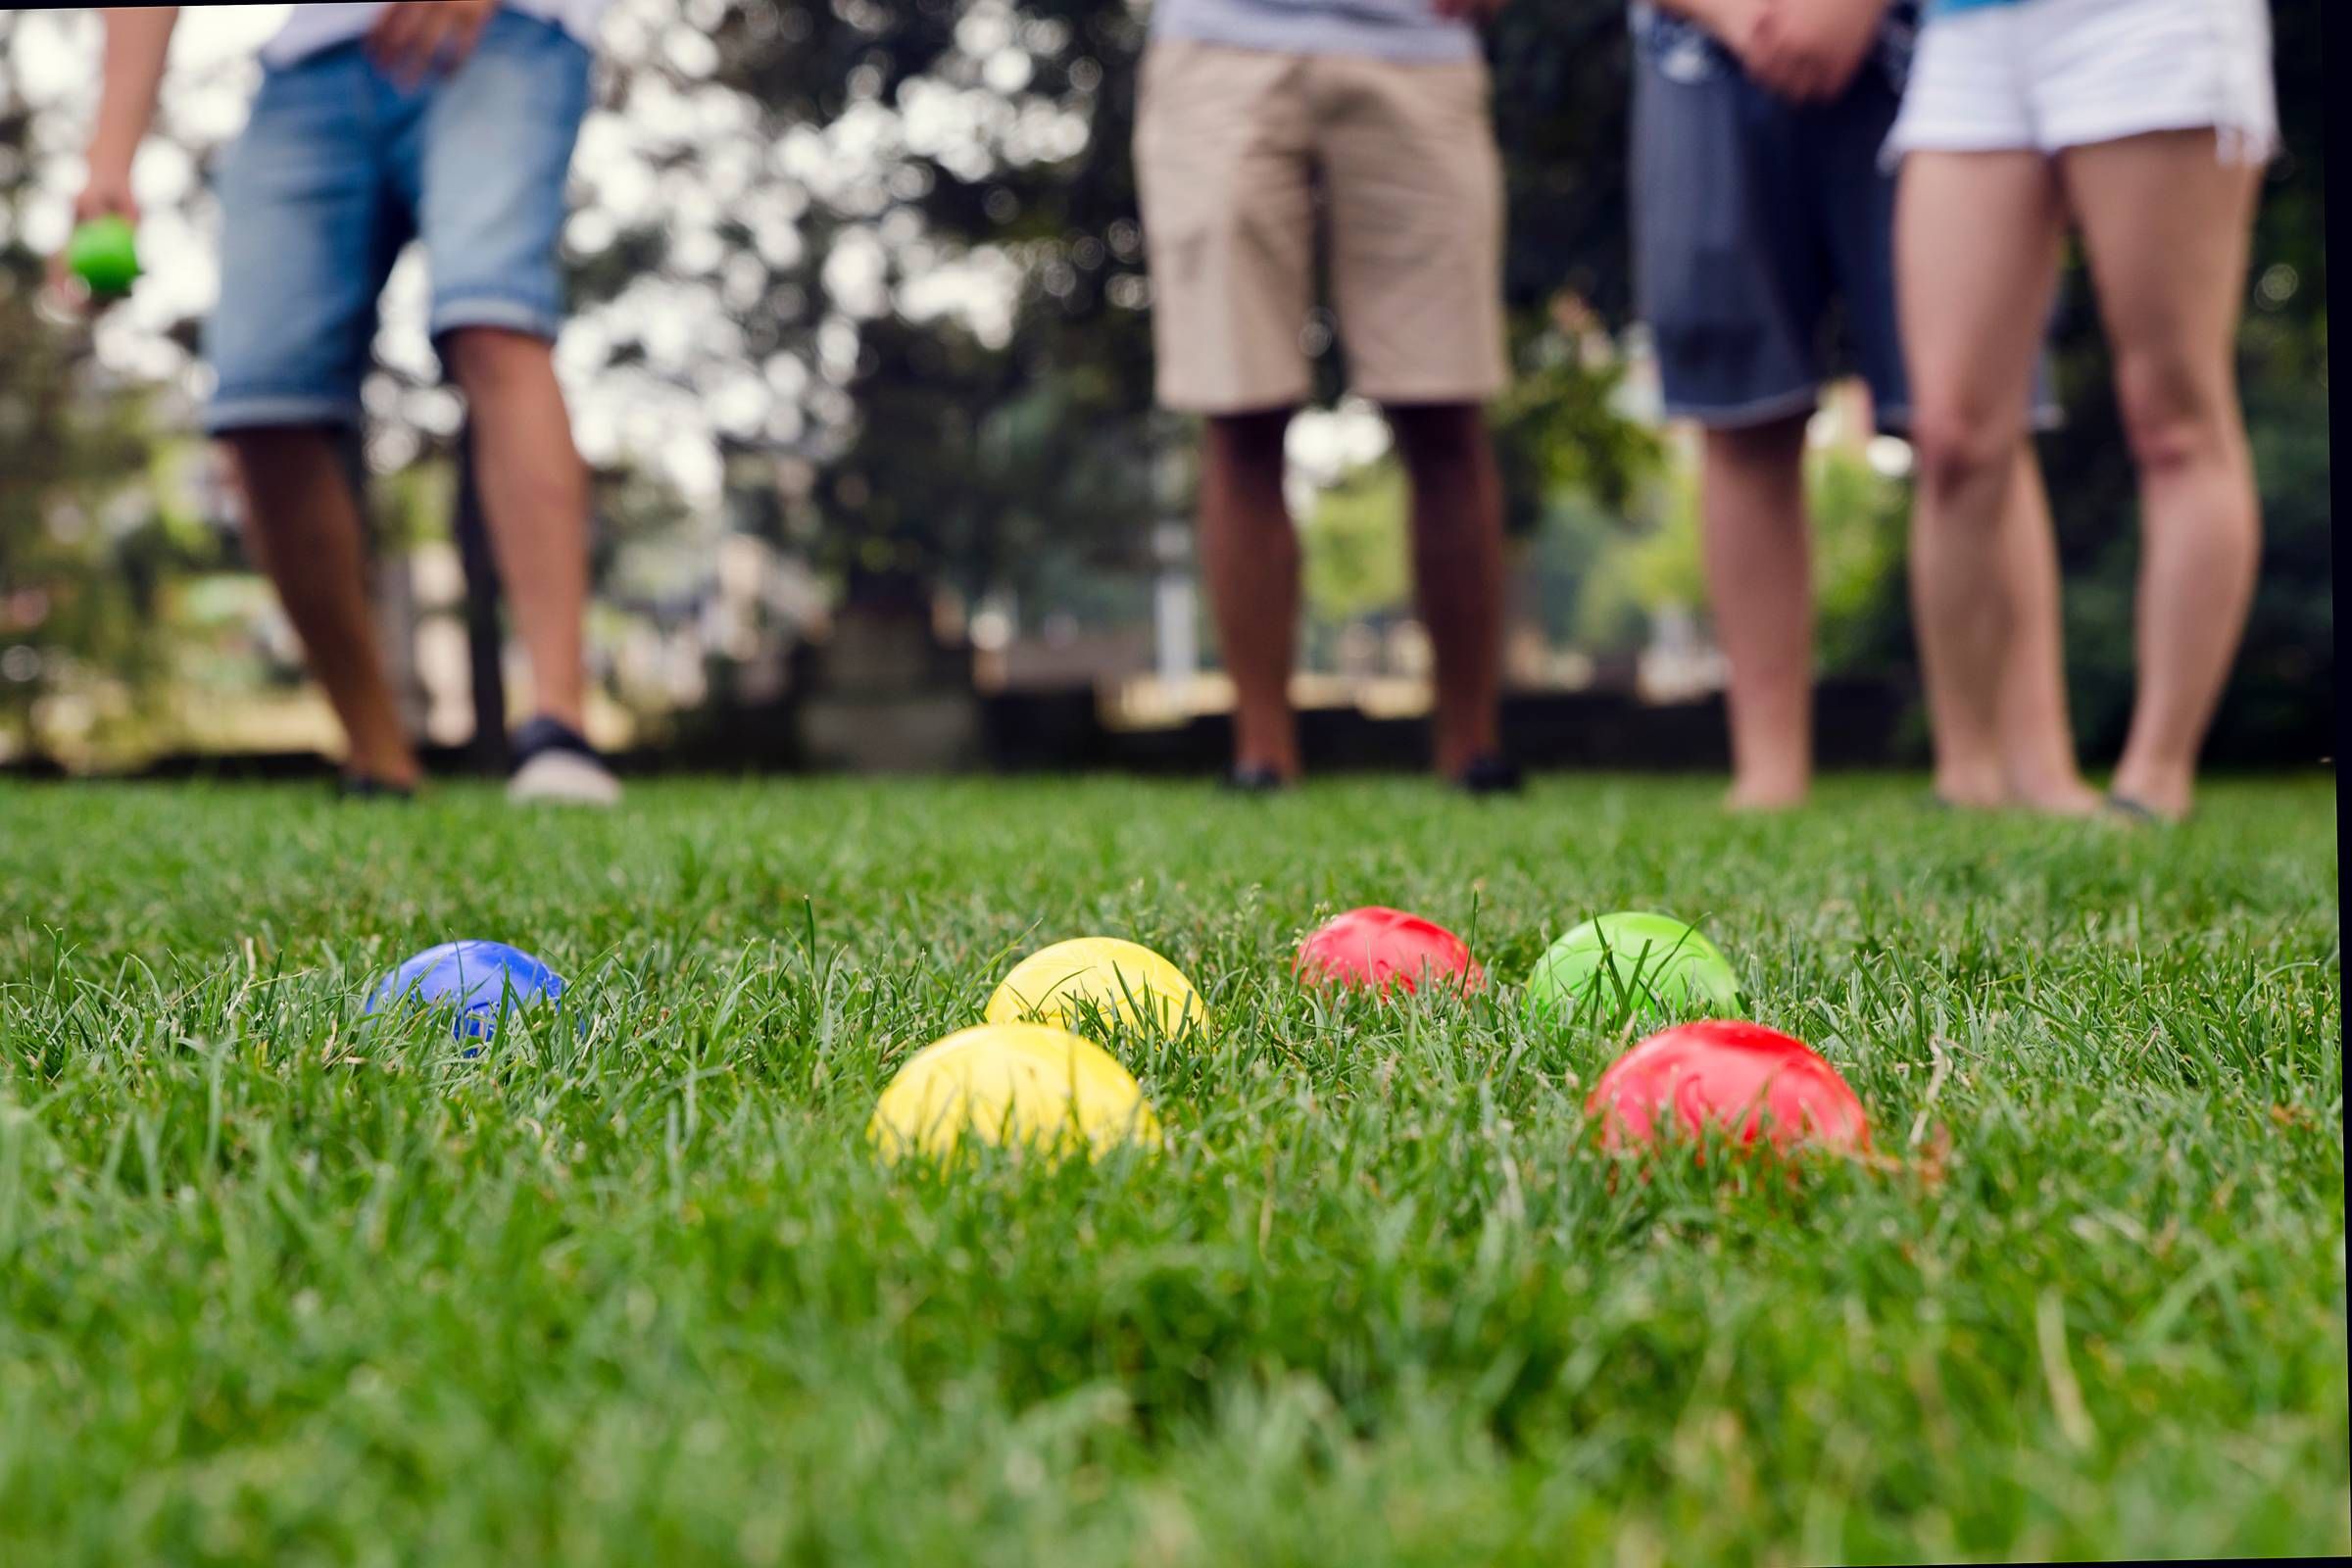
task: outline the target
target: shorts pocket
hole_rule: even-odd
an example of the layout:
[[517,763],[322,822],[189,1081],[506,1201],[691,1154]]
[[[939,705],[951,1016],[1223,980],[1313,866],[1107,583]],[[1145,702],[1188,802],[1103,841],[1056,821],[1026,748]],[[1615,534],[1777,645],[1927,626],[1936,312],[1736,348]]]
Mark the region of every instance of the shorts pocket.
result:
[[1686,89],[1645,72],[1635,81],[1630,193],[1637,312],[1660,336],[1700,324],[1724,325],[1746,317],[1740,302],[1747,290],[1733,285],[1753,267],[1752,237],[1748,232],[1735,92],[1739,84],[1727,76]]
[[1698,24],[1662,12],[1652,4],[1643,3],[1633,6],[1629,22],[1637,66],[1655,72],[1665,81],[1680,85],[1695,84],[1731,74],[1735,67],[1728,52]]

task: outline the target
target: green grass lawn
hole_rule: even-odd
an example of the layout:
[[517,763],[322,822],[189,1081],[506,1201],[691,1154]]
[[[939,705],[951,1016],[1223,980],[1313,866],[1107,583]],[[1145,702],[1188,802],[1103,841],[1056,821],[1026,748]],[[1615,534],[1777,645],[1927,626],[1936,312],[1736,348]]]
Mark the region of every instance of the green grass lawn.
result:
[[[317,788],[0,787],[0,1563],[819,1563],[1704,1562],[2342,1551],[2348,1549],[2342,1017],[2332,781],[2218,785],[2190,828],[2166,835],[1936,813],[1918,780],[1834,782],[1801,817],[1738,822],[1713,810],[1716,782],[1578,778],[1484,806],[1406,780],[1327,783],[1274,802],[1133,781],[649,783],[612,816],[515,814],[486,789],[445,788],[416,807],[338,806]],[[1530,1030],[1516,985],[1550,936],[1592,910],[1655,906],[1696,918],[1743,969],[1755,1018],[1808,1038],[1848,1075],[1892,1155],[1950,1141],[1943,1172],[1667,1161],[1646,1177],[1596,1152],[1581,1105],[1625,1035]],[[891,1171],[861,1139],[874,1096],[909,1052],[976,1018],[996,976],[1033,945],[1100,931],[1160,948],[1208,995],[1218,1031],[1198,1049],[1116,1039],[1171,1134],[1159,1155]],[[497,936],[541,953],[571,978],[578,1017],[509,1029],[476,1060],[423,1021],[362,1036],[358,1001],[374,974],[450,936]],[[1363,902],[1414,907],[1466,933],[1498,984],[1478,998],[1334,1006],[1293,986],[1290,951],[1321,915]]]

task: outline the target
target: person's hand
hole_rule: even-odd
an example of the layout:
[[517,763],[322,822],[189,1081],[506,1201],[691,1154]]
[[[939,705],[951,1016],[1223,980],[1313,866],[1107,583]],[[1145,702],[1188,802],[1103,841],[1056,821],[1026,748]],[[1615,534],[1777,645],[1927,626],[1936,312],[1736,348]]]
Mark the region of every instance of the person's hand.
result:
[[1725,39],[1754,80],[1776,95],[1801,103],[1832,98],[1845,91],[1875,39],[1886,0],[1764,0],[1750,12],[1746,25]]
[[404,86],[415,86],[430,73],[455,71],[467,58],[495,9],[498,0],[394,0],[385,5],[366,38],[367,53],[376,66]]
[[139,210],[131,188],[130,169],[127,164],[117,166],[110,163],[92,162],[83,186],[74,202],[74,214],[76,224],[104,216],[120,216],[135,224],[139,217]]
[[1712,37],[1738,55],[1742,53],[1747,40],[1769,0],[1655,0],[1656,8],[1697,24]]
[[[93,156],[84,184],[72,205],[74,227],[100,216],[120,216],[135,225],[140,215],[132,192],[129,166]],[[62,245],[48,258],[48,283],[56,299],[70,307],[92,311],[104,302],[89,297],[73,278],[67,264],[68,245]]]
[[1492,21],[1501,10],[1507,0],[1433,0],[1433,7],[1438,16],[1446,20],[1463,21],[1477,25]]

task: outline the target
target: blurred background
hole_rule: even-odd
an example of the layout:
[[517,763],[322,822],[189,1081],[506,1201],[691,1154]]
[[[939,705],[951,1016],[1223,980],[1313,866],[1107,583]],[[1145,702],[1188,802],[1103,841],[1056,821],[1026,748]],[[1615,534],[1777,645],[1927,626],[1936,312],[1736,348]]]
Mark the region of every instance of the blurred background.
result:
[[[580,139],[565,245],[576,314],[559,348],[580,445],[598,474],[593,738],[642,767],[1216,767],[1228,695],[1192,561],[1190,430],[1151,408],[1150,303],[1128,153],[1143,0],[617,0],[604,25],[599,103]],[[267,584],[242,552],[227,468],[193,428],[204,388],[195,332],[215,294],[213,161],[239,128],[281,5],[192,9],[180,23],[157,131],[136,168],[145,276],[131,299],[93,323],[60,318],[40,296],[46,257],[64,241],[96,88],[100,24],[90,12],[0,12],[0,768],[22,772],[304,770],[336,737]],[[1494,29],[1494,108],[1511,188],[1506,282],[1519,382],[1496,408],[1514,552],[1507,740],[1536,765],[1718,766],[1721,672],[1700,592],[1690,439],[1656,420],[1654,378],[1629,307],[1623,145],[1629,47],[1618,0],[1520,0]],[[2221,765],[2309,764],[2329,754],[2333,700],[2320,6],[2287,0],[2275,7],[2283,141],[2259,220],[2240,354],[2268,536],[2251,631],[2209,754]],[[493,765],[527,676],[502,644],[463,483],[465,418],[424,339],[422,257],[394,273],[355,469],[366,473],[380,620],[414,717],[446,765]],[[1411,609],[1401,480],[1376,414],[1342,397],[1327,354],[1325,401],[1292,431],[1292,493],[1308,562],[1300,695],[1310,765],[1408,765],[1421,758],[1429,652]],[[1813,426],[1823,757],[1832,766],[1905,763],[1925,755],[1901,568],[1909,450],[1871,431],[1867,396],[1839,387]],[[2086,760],[2113,760],[2129,705],[2135,510],[2088,289],[2073,263],[2055,347],[2068,426],[2042,446],[2062,539],[2076,722]]]

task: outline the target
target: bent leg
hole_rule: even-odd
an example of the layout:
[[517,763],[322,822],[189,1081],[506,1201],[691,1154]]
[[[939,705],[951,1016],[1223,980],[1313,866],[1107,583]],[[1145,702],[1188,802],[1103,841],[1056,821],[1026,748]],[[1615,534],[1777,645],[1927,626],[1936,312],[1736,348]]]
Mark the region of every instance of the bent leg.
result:
[[248,537],[304,646],[311,671],[321,684],[349,739],[349,768],[356,774],[402,787],[414,785],[419,773],[375,639],[366,586],[362,519],[327,427],[245,427],[226,433],[247,504]]

